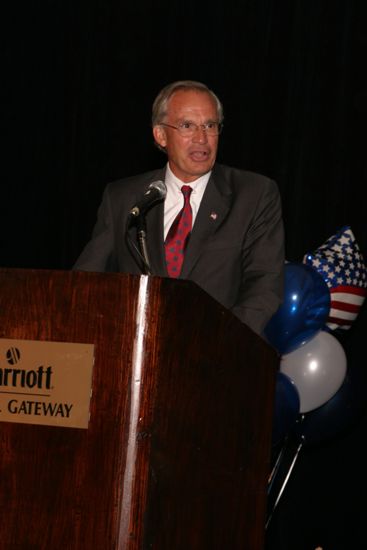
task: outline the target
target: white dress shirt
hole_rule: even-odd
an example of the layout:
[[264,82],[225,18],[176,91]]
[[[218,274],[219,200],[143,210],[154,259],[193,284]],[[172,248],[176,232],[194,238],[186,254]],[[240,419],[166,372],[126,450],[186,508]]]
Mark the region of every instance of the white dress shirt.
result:
[[164,207],[164,238],[166,238],[167,233],[175,218],[182,208],[184,203],[184,198],[181,189],[182,185],[189,185],[193,190],[190,197],[190,202],[192,210],[192,224],[194,224],[199,207],[207,184],[210,177],[211,172],[209,172],[192,182],[188,183],[183,182],[174,175],[167,162],[165,181],[167,192]]

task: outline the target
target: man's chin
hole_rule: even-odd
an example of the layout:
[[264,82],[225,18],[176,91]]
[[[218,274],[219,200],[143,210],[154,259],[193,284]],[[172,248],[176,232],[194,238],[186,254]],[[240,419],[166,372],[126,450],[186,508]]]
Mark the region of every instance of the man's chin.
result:
[[174,174],[182,181],[188,183],[191,181],[193,181],[206,174],[213,168],[214,162],[189,162],[186,166],[182,167],[174,166],[171,165],[171,169]]
[[190,163],[190,170],[187,171],[191,173],[191,174],[197,176],[195,177],[200,177],[200,176],[205,174],[211,170],[213,166],[214,162],[206,160],[207,161],[198,162],[200,161],[194,161]]

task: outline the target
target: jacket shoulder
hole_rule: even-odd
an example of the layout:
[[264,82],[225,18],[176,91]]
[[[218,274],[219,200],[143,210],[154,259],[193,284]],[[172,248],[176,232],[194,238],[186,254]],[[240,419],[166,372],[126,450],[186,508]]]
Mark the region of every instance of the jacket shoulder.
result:
[[213,170],[213,178],[219,188],[221,188],[223,193],[234,193],[250,192],[251,190],[256,194],[268,191],[271,192],[278,193],[279,191],[278,187],[275,181],[269,177],[259,173],[221,164],[216,164]]
[[164,169],[159,169],[123,178],[118,179],[110,182],[106,185],[105,190],[106,193],[112,195],[128,194],[132,193],[135,194],[141,192],[141,190],[147,188],[152,182],[160,180],[164,180]]
[[222,164],[216,164],[213,170],[213,175],[222,176],[226,178],[232,178],[237,180],[252,181],[256,183],[274,181],[269,177],[265,175],[256,172],[235,167]]

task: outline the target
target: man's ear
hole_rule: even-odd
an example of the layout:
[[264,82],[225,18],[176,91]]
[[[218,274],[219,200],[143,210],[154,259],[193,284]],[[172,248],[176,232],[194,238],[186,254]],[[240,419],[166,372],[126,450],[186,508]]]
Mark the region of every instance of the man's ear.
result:
[[153,136],[155,141],[159,147],[164,148],[166,147],[167,141],[165,129],[161,126],[157,125],[153,127]]

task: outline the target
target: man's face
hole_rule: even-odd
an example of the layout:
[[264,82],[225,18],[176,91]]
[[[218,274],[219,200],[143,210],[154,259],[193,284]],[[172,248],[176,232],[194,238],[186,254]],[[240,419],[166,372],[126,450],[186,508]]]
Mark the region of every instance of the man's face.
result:
[[[190,137],[183,137],[177,129],[158,125],[153,128],[153,134],[157,143],[166,150],[171,171],[182,181],[188,184],[211,170],[216,158],[218,143],[218,136],[207,135],[201,127]],[[218,121],[218,115],[215,101],[208,93],[195,90],[179,90],[173,94],[169,100],[167,114],[164,123],[176,126],[184,122],[192,122],[198,125]]]

